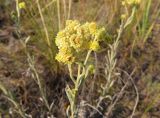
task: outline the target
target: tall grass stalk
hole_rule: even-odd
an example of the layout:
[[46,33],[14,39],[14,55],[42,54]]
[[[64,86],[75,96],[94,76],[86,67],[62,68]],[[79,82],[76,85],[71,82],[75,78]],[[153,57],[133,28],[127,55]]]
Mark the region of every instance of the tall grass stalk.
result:
[[19,4],[19,0],[16,0],[16,6],[17,18],[17,26],[19,26],[20,20],[20,13]]
[[[146,27],[146,33],[145,31],[144,35],[143,39],[144,37],[143,42],[144,44],[148,38],[149,37],[151,33],[153,28],[154,28],[156,21],[156,20],[159,16],[160,12],[159,6],[160,8],[160,1],[159,3],[156,3],[158,4],[156,9],[155,7],[155,12],[156,10],[155,15],[154,17],[153,15],[154,20],[149,24],[148,22],[148,26],[149,25],[147,29]],[[149,17],[148,15],[148,19],[149,21]],[[151,7],[151,6],[150,5],[150,7]]]
[[67,9],[66,4],[66,0],[63,0],[64,13],[64,19],[67,20]]
[[69,0],[69,6],[68,15],[68,19],[70,19],[71,13],[72,4],[72,0]]
[[145,34],[147,29],[148,29],[149,21],[149,17],[150,11],[152,0],[146,0],[146,3],[145,4],[146,8],[145,8],[142,20],[142,24],[141,31],[140,30],[141,34],[141,35],[143,38]]
[[58,27],[60,31],[61,28],[61,15],[60,4],[60,0],[57,0],[57,9],[58,21]]
[[49,35],[45,22],[42,12],[39,2],[39,0],[37,0],[37,4],[39,12],[41,19],[44,29],[46,37],[46,41],[50,49],[51,46],[51,43],[49,37]]
[[43,9],[42,7],[42,13],[55,2],[57,1],[55,0],[53,0],[47,4]]
[[[42,11],[41,7],[39,3],[39,0],[37,0],[37,5],[38,9],[41,19],[43,27],[45,32],[45,37],[46,35],[45,40],[47,44],[47,48],[48,52],[47,51],[49,58],[49,60],[51,64],[55,65],[54,68],[54,70],[58,69],[56,68],[57,64],[56,66],[54,58],[55,54],[55,49],[53,41],[54,42],[51,38],[50,40],[49,33],[49,32],[46,25],[44,17]],[[58,2],[59,0],[56,1]],[[61,27],[60,25],[59,28]]]
[[[157,2],[157,6],[159,7],[155,7],[155,16],[151,15],[151,6],[153,2],[152,0],[146,0],[144,3],[144,8],[145,6],[142,16],[142,20],[140,22],[138,28],[139,26],[139,33],[140,39],[144,40],[143,41],[143,45],[144,44],[150,35],[155,24],[157,18],[160,12],[159,6],[160,4],[160,2]],[[151,20],[150,18],[151,18],[150,15],[153,16]]]

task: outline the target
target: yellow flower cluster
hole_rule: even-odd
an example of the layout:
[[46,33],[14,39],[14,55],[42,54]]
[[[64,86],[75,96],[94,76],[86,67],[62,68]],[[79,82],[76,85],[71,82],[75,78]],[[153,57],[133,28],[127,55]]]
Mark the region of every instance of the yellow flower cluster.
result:
[[18,5],[19,9],[25,9],[26,7],[26,6],[25,2],[20,2]]
[[73,55],[72,50],[69,49],[64,47],[65,48],[62,48],[60,49],[58,54],[56,56],[56,60],[57,60],[63,63],[73,63],[75,61],[75,57]]
[[55,41],[56,45],[57,47],[58,45],[59,52],[56,56],[56,60],[58,60],[58,61],[66,64],[75,62],[76,56],[77,55],[88,50],[96,51],[100,48],[99,43],[99,42],[102,38],[102,36],[104,33],[105,29],[103,28],[98,28],[96,23],[93,22],[89,23],[88,22],[82,25],[76,20],[67,20],[66,22],[66,26],[63,30],[58,33]]
[[136,5],[140,4],[141,0],[124,0],[123,2],[122,0],[122,5],[128,4],[129,5]]

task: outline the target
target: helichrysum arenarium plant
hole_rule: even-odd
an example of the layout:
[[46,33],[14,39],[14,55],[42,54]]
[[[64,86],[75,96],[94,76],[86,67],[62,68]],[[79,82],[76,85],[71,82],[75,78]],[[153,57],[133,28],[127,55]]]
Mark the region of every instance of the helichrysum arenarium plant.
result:
[[[105,73],[106,84],[105,82],[105,84],[101,86],[102,91],[100,96],[96,107],[94,107],[100,111],[106,112],[104,117],[108,118],[112,110],[112,103],[110,106],[106,106],[109,108],[107,108],[101,105],[106,101],[102,101],[107,98],[112,99],[113,99],[111,95],[110,97],[110,91],[114,84],[114,83],[120,74],[118,73],[116,65],[117,65],[117,61],[116,57],[118,50],[118,48],[122,34],[129,25],[133,22],[135,13],[136,13],[137,6],[139,3],[132,0],[132,2],[128,0],[124,0],[125,4],[123,2],[122,5],[124,5],[126,7],[131,7],[131,13],[130,13],[126,11],[126,13],[122,14],[121,18],[121,22],[120,27],[118,30],[118,33],[116,38],[113,44],[109,46],[108,52],[106,56],[106,64],[104,69]],[[92,116],[96,115],[94,113],[90,115]],[[100,113],[98,112],[97,112],[98,114]]]
[[[137,12],[137,8],[138,9],[141,2],[141,0],[123,0],[122,3],[123,7],[124,5],[125,13],[121,15],[122,20],[125,20],[128,16],[129,18],[127,20],[125,25],[124,27],[125,29],[127,25],[128,26],[131,22],[133,19],[134,17],[135,19],[135,13]],[[128,9],[128,8],[131,8],[131,14]]]
[[95,22],[90,23],[86,23],[82,25],[77,21],[68,20],[66,23],[66,25],[65,29],[64,29],[58,33],[56,38],[56,42],[55,42],[58,47],[59,51],[59,52],[56,57],[56,59],[60,62],[62,62],[66,64],[71,64],[71,63],[80,61],[78,57],[79,54],[89,50],[92,51],[96,51],[100,48],[99,43],[99,42],[101,39],[102,32],[104,31],[104,28],[98,29],[98,28]]
[[[89,72],[93,67],[93,66],[88,64],[88,60],[92,51],[98,51],[100,48],[99,42],[102,40],[105,29],[103,28],[99,28],[96,23],[93,22],[89,23],[81,24],[76,20],[70,20],[66,21],[66,27],[57,34],[56,40],[55,42],[58,47],[59,51],[57,55],[56,56],[56,60],[65,64],[68,64],[69,74],[70,72],[70,77],[73,82],[74,86],[71,88],[68,84],[66,88],[66,93],[69,100],[70,104],[67,109],[67,116],[73,118],[77,117],[78,109],[78,105],[77,101],[80,88],[81,87],[82,87],[84,81],[87,77],[89,73]],[[76,64],[78,69],[77,68],[78,71],[77,73],[76,80],[73,76],[73,72],[71,65],[74,65],[72,64]],[[89,52],[85,55],[87,55],[85,59],[81,58],[82,57],[81,55],[87,53],[85,52]]]

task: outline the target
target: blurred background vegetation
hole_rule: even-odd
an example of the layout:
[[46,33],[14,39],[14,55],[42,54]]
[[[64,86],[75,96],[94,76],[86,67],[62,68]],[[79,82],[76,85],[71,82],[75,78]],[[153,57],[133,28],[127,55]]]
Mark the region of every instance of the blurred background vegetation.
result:
[[[102,50],[97,53],[92,54],[90,61],[95,63],[95,73],[89,76],[79,95],[79,101],[86,104],[82,107],[82,112],[80,118],[108,118],[125,118],[129,117],[138,118],[160,118],[160,43],[159,39],[160,25],[160,0],[141,0],[141,4],[138,7],[131,24],[123,31],[116,54],[115,58],[117,62],[115,70],[119,75],[114,84],[107,94],[113,98],[111,99],[105,99],[102,105],[102,109],[98,108],[97,105],[102,93],[102,87],[107,83],[106,79],[107,75],[106,71],[108,63],[107,58],[110,47],[109,45],[113,45],[117,35],[117,31],[121,23],[122,15],[127,11],[130,15],[132,8],[130,7],[124,7],[121,0],[0,0],[0,91],[0,115],[5,118],[9,117],[18,118],[24,117],[41,118],[54,118],[52,117],[62,118],[66,118],[66,109],[69,103],[65,93],[65,88],[67,84],[71,85],[67,68],[62,64],[57,62],[54,58],[57,52],[57,48],[55,45],[55,38],[57,33],[65,27],[65,20],[70,19],[78,20],[82,23],[89,22],[97,22],[97,24],[106,28],[107,33],[102,44]],[[17,11],[17,5],[22,2],[26,3],[24,7]],[[111,112],[109,116],[107,114],[111,107]]]

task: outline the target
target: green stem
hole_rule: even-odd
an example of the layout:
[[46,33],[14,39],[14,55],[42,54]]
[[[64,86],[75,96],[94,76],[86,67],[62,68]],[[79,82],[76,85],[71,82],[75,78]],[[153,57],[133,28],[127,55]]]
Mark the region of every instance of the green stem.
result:
[[79,78],[81,71],[81,66],[82,65],[78,64],[78,73],[77,74]]
[[69,0],[69,6],[68,15],[68,19],[70,19],[71,10],[72,4],[72,0]]
[[89,50],[87,54],[86,58],[84,62],[84,65],[86,65],[90,55],[92,51],[93,50]]
[[69,73],[70,77],[74,84],[76,84],[76,82],[73,76],[73,74],[71,64],[68,64]]
[[20,15],[19,6],[19,0],[16,0],[16,5],[17,17],[17,22],[19,28],[20,19]]
[[132,10],[131,16],[128,18],[124,26],[125,29],[129,24],[131,24],[132,20],[133,21],[135,14],[137,8],[135,7],[133,7]]
[[[68,65],[70,76],[75,85],[74,88],[75,92],[74,93],[74,98],[71,105],[71,118],[75,118],[75,117],[77,110],[77,105],[78,95],[79,89],[83,84],[83,82],[79,83],[79,82],[84,80],[86,78],[82,76],[86,75],[85,74],[85,69],[84,67],[81,74],[81,66],[82,65],[78,64],[78,72],[76,82],[75,79],[73,77],[72,71],[71,64],[68,64]],[[87,54],[86,58],[84,62],[84,65],[86,65],[90,55],[92,51],[90,49]],[[83,80],[80,80],[81,79]]]
[[77,104],[78,96],[78,92],[79,92],[77,87],[75,87],[75,96],[73,101],[71,105],[71,118],[75,118],[75,117],[77,114]]

